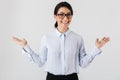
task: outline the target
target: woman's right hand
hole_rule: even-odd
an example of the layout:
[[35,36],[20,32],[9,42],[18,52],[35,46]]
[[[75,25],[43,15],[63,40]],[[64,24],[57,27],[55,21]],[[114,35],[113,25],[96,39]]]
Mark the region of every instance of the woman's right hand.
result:
[[12,37],[13,41],[20,45],[20,46],[25,47],[27,45],[27,41],[24,39],[20,39],[16,37]]

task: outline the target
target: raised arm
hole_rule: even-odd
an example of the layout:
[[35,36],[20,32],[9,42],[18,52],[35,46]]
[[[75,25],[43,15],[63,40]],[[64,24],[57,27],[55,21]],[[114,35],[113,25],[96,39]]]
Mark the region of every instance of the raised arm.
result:
[[16,37],[13,37],[13,41],[20,45],[21,46],[22,46],[24,52],[28,54],[30,57],[29,58],[34,62],[37,64],[38,64],[39,67],[44,66],[42,65],[46,62],[47,58],[47,49],[45,43],[46,45],[45,40],[46,39],[42,38],[41,43],[41,47],[40,51],[36,53],[36,52],[33,51],[27,43],[28,42],[24,39],[20,39]]
[[92,62],[96,55],[100,54],[101,53],[101,49],[99,48],[102,48],[106,43],[110,41],[110,38],[108,37],[103,37],[100,41],[97,37],[95,44],[96,42],[96,45],[94,49],[88,54],[86,53],[83,40],[82,39],[82,43],[79,55],[80,66],[82,67],[86,67]]

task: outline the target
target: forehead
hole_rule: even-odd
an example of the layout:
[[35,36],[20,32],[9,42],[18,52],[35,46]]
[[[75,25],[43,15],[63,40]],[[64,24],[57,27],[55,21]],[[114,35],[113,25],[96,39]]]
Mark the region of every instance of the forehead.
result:
[[62,8],[59,8],[58,13],[70,13],[71,12],[68,8],[64,7],[60,7]]

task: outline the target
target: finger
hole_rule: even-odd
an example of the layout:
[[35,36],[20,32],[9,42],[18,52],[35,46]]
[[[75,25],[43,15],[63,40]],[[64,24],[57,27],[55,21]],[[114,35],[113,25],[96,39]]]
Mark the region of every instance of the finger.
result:
[[13,37],[13,41],[18,42],[22,41],[16,37]]
[[99,41],[98,37],[96,40],[97,44]]
[[105,42],[108,42],[110,39],[108,36],[105,40]]
[[27,39],[23,38],[24,41],[27,41],[25,40]]
[[107,36],[107,40],[110,40],[109,36],[108,38]]
[[12,38],[15,42],[17,39],[16,37],[12,37]]
[[106,37],[103,37],[102,40],[105,40]]
[[12,39],[13,39],[17,38],[13,36]]

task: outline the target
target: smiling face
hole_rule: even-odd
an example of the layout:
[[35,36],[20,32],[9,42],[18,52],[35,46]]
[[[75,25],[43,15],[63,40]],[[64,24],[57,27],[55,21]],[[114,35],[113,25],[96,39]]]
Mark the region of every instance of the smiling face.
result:
[[63,32],[67,31],[67,30],[69,27],[69,25],[72,19],[72,15],[70,10],[69,9],[65,7],[61,7],[61,9],[60,7],[56,15],[54,15],[54,17],[56,20],[58,24],[58,28],[57,26],[58,30],[59,30]]

